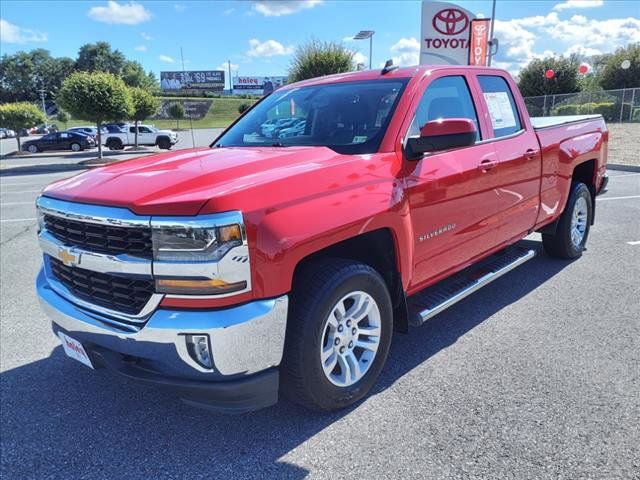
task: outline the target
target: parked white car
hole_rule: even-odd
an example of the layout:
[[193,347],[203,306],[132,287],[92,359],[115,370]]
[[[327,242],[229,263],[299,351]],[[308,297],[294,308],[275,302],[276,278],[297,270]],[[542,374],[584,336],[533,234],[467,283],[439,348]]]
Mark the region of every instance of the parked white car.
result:
[[[165,149],[169,149],[178,141],[178,137],[177,133],[171,130],[160,130],[150,125],[138,125],[138,145],[152,146],[156,145],[160,148]],[[135,125],[126,125],[121,132],[114,132],[102,135],[103,144],[108,148],[112,150],[121,150],[126,146],[135,145]]]

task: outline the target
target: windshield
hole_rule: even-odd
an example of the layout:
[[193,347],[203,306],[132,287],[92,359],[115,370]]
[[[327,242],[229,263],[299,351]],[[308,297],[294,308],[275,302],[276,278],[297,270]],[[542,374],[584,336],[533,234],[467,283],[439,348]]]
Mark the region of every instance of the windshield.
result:
[[310,86],[276,91],[252,109],[216,141],[216,146],[225,147],[269,146],[281,147],[292,146],[325,146],[344,154],[363,154],[377,152],[394,110],[408,79],[395,79]]

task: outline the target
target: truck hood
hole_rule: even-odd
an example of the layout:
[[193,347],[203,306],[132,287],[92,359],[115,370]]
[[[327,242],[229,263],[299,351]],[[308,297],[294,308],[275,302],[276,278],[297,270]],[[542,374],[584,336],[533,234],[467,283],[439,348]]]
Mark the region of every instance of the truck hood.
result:
[[[123,207],[142,215],[197,215],[207,204],[206,212],[239,209],[245,211],[260,208],[268,208],[273,203],[333,188],[346,179],[359,177],[360,167],[355,166],[354,162],[371,159],[376,155],[341,155],[325,147],[270,147],[210,148],[206,147],[166,153],[129,160],[93,169],[73,177],[52,184],[44,190],[43,195],[74,202]],[[288,181],[292,176],[301,177],[296,181]]]

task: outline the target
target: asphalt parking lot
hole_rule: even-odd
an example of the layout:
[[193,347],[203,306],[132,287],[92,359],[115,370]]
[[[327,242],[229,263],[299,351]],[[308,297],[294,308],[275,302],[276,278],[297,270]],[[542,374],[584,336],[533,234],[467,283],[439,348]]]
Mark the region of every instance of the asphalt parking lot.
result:
[[[598,199],[596,219],[584,258],[573,262],[554,260],[542,254],[406,335],[396,334],[387,365],[373,395],[348,411],[319,415],[285,402],[271,408],[242,416],[223,416],[185,406],[170,394],[115,378],[105,370],[93,371],[65,356],[38,305],[33,283],[40,263],[33,202],[44,185],[69,173],[0,176],[1,310],[1,410],[2,476],[7,479],[102,478],[488,478],[548,478],[639,479],[640,468],[640,173],[612,171],[608,192]],[[527,241],[541,249],[538,234]]]

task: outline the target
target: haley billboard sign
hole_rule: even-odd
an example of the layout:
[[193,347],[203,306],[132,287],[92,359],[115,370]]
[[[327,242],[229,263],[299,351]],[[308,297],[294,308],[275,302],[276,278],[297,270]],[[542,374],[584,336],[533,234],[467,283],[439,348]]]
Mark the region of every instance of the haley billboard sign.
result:
[[233,94],[243,94],[266,95],[272,92],[283,85],[287,82],[287,76],[273,76],[269,77],[255,76],[238,76],[233,78]]
[[176,71],[160,72],[160,78],[161,88],[163,91],[192,90],[223,91],[225,82],[225,72],[220,69],[215,71]]
[[468,64],[469,56],[470,25],[475,16],[469,11],[451,3],[423,0],[422,5],[422,18],[420,64],[443,64],[464,65]]

